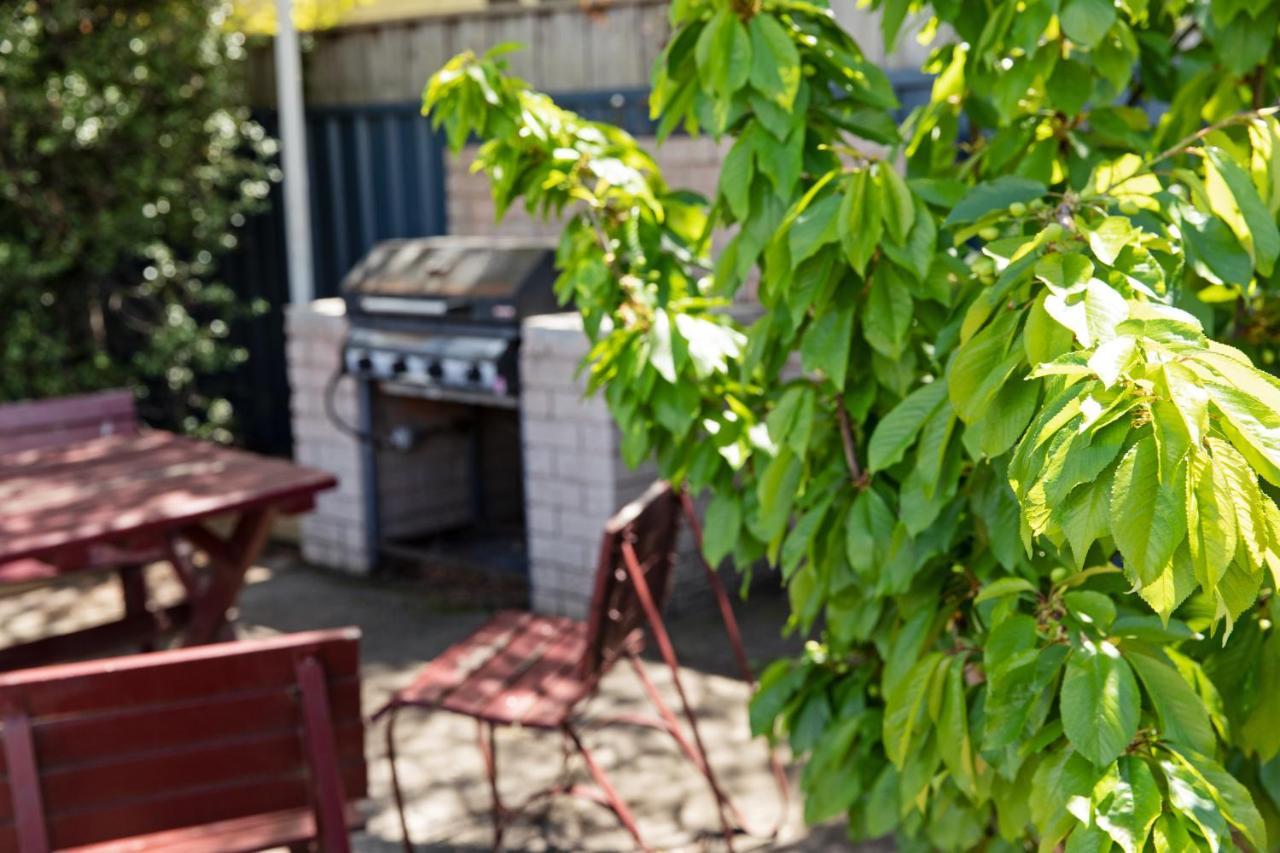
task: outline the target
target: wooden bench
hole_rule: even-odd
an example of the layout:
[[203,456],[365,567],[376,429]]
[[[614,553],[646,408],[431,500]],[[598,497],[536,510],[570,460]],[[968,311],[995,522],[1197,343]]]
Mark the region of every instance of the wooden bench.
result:
[[0,453],[46,448],[107,435],[136,433],[139,429],[132,391],[121,389],[52,399],[11,403],[0,405]]
[[0,678],[0,853],[70,850],[118,853],[159,850],[189,853],[259,850],[274,847],[347,852],[355,803],[366,795],[357,629],[349,628],[17,671]]

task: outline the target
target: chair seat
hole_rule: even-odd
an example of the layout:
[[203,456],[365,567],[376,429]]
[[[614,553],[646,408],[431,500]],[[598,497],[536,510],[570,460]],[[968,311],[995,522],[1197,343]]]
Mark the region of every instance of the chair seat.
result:
[[558,729],[594,685],[583,680],[579,666],[586,648],[587,624],[581,621],[517,611],[501,611],[462,641],[453,645],[427,665],[409,686],[397,692],[391,704],[441,709],[498,724]]

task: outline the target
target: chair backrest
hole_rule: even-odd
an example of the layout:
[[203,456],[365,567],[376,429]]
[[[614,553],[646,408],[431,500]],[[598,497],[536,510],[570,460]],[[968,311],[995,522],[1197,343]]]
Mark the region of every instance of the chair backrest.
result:
[[111,390],[90,394],[4,404],[0,406],[0,453],[39,449],[116,433],[135,433],[138,426],[133,394],[128,390]]
[[673,570],[680,509],[679,497],[667,483],[657,481],[643,495],[621,509],[606,523],[599,554],[591,609],[589,614],[586,651],[581,664],[580,675],[589,680],[599,676],[618,657],[633,634],[644,626],[646,617],[624,561],[623,543],[631,543],[656,607],[661,610],[669,594]]
[[343,810],[366,794],[359,674],[359,630],[350,628],[17,671],[0,676],[0,851],[31,853],[128,838],[292,810],[311,810],[325,851],[345,848],[347,829]]

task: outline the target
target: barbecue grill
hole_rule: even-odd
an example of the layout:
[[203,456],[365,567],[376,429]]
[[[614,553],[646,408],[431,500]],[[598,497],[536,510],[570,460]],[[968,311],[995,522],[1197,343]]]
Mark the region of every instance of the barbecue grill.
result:
[[347,274],[342,285],[351,332],[343,354],[346,372],[365,380],[407,386],[402,392],[485,405],[514,406],[519,389],[517,358],[520,324],[525,317],[557,310],[554,294],[554,248],[545,241],[480,237],[432,237],[380,242]]
[[[380,494],[405,488],[438,493],[466,490],[462,505],[470,505],[468,524],[486,518],[486,494],[522,514],[522,478],[518,428],[520,326],[525,317],[559,310],[554,295],[554,244],[545,240],[481,237],[432,237],[378,242],[347,275],[342,286],[349,327],[341,368],[358,383],[359,425],[349,428],[361,439],[368,553],[378,555],[397,547],[397,541],[464,525],[457,511],[381,511]],[[388,467],[388,454],[395,454],[383,479],[404,484],[407,470],[417,462],[431,469],[409,478],[410,486],[380,484],[379,466]],[[450,474],[460,456],[469,459],[469,476]],[[510,470],[508,479],[494,468]]]

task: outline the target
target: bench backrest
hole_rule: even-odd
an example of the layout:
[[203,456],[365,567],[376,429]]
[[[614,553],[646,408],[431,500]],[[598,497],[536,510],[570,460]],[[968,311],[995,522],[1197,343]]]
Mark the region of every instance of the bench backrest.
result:
[[44,448],[116,433],[134,433],[138,426],[133,394],[128,390],[111,390],[91,394],[0,404],[0,453],[5,453]]
[[672,577],[680,508],[679,497],[668,484],[659,481],[651,485],[644,495],[621,509],[606,523],[599,553],[592,604],[589,615],[586,652],[582,661],[580,673],[587,681],[597,677],[622,653],[629,638],[646,624],[646,616],[624,561],[623,546],[626,542],[633,548],[655,607],[661,610],[668,596]]
[[322,850],[347,850],[346,805],[366,796],[366,781],[358,667],[359,630],[350,628],[17,671],[0,677],[0,851],[35,853],[297,809],[312,809]]

